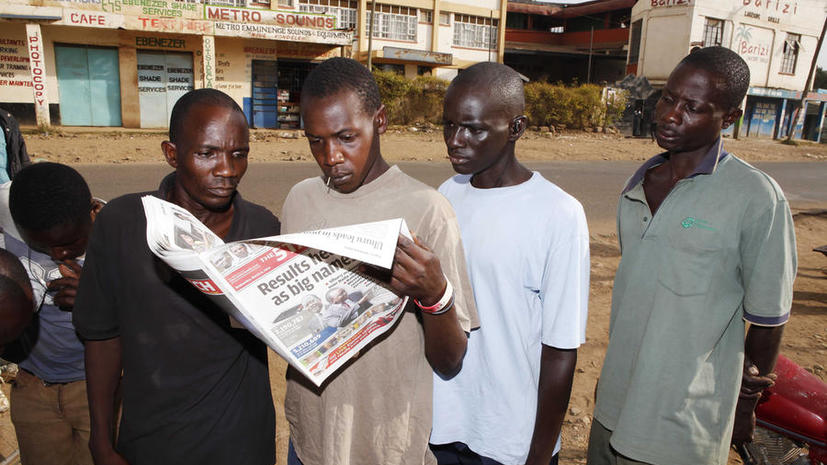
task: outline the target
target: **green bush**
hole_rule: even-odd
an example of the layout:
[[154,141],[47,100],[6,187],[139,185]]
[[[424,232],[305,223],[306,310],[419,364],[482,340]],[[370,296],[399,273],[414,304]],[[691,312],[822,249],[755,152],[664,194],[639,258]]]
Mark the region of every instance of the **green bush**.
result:
[[374,70],[373,74],[377,82],[382,100],[385,106],[391,124],[409,124],[419,122],[440,123],[442,114],[442,104],[449,81],[429,76],[419,76],[413,79],[408,79],[393,72]]
[[532,82],[525,85],[526,105],[526,113],[529,119],[529,125],[544,126],[564,126],[568,128],[580,129],[597,126],[610,125],[620,117],[625,107],[626,94],[620,93],[607,103],[601,99],[602,87],[592,84],[585,84],[571,87],[543,82]]
[[433,76],[419,76],[411,81],[411,86],[409,94],[406,97],[401,116],[405,123],[422,122],[427,122],[435,124],[441,123],[445,93],[450,82]]
[[[571,87],[543,82],[532,82],[525,85],[526,111],[530,125],[543,126],[564,126],[568,128],[579,129],[613,123],[620,118],[625,107],[626,95],[620,92],[608,104],[601,99],[602,87],[591,84],[578,85]],[[449,81],[429,76],[419,76],[413,79],[408,79],[393,72],[374,70],[373,74],[377,82],[382,100],[386,108],[390,124],[401,125],[424,122],[436,124],[441,123],[443,100]]]
[[400,111],[404,105],[405,98],[409,95],[411,87],[411,81],[407,79],[403,76],[389,71],[374,70],[373,75],[378,85],[380,94],[382,101],[385,106],[391,124],[405,124],[405,121],[398,122]]

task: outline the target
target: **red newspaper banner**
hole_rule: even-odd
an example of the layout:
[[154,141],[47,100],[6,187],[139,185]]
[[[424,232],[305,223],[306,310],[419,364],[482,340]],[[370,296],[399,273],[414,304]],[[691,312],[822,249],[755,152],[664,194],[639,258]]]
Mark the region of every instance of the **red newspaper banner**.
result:
[[284,244],[281,248],[274,248],[262,254],[255,259],[226,276],[228,283],[237,291],[239,291],[264,275],[277,268],[297,255],[307,248],[293,245]]
[[198,279],[187,279],[190,283],[203,293],[209,295],[223,295],[218,286],[210,279],[196,280]]

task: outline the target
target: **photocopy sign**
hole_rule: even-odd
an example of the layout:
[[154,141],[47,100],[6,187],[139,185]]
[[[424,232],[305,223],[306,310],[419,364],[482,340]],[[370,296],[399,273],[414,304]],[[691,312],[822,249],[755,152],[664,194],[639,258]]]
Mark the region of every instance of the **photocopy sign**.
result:
[[26,24],[26,33],[29,55],[29,62],[31,71],[33,92],[37,122],[38,126],[50,126],[49,104],[47,96],[46,87],[45,48],[43,42],[39,24]]

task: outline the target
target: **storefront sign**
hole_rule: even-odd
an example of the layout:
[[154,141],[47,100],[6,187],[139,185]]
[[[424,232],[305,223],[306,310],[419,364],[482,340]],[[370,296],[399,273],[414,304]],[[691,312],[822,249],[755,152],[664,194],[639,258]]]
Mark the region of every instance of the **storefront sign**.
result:
[[64,9],[62,19],[51,24],[78,26],[100,28],[119,28],[123,26],[124,22],[124,17],[120,15],[116,15],[104,12],[88,10],[82,10]]
[[203,74],[203,83],[205,88],[211,88],[215,87],[215,52],[214,37],[206,35],[202,37],[203,41],[202,46]]
[[241,22],[247,24],[267,24],[281,26],[311,28],[330,30],[336,29],[336,16],[308,13],[302,13],[274,10],[258,10],[242,8],[233,8],[204,5],[204,18],[208,20],[219,21]]
[[746,7],[758,13],[765,12],[778,15],[794,15],[798,13],[798,1],[780,0],[741,0],[744,7]]
[[[0,89],[4,89],[8,87],[32,87],[28,53],[26,40],[0,36]],[[13,97],[3,97],[4,101],[12,101]]]
[[216,36],[230,36],[274,40],[307,42],[343,45],[349,45],[352,41],[352,33],[348,31],[338,31],[292,27],[286,27],[263,24],[254,24],[223,22],[215,22],[214,27]]
[[800,99],[801,92],[792,91],[783,89],[760,87],[750,87],[748,91],[748,95],[757,96],[761,96],[779,98],[796,99]]
[[652,7],[662,7],[681,6],[685,6],[692,5],[692,0],[649,0]]
[[769,60],[773,35],[773,31],[769,29],[741,25],[737,27],[734,37],[736,47],[735,51],[747,62],[767,64]]
[[43,42],[39,24],[29,24],[26,24],[26,37],[28,48],[33,92],[35,105],[36,117],[38,126],[50,126],[49,104],[47,96],[46,87],[45,48]]
[[142,16],[136,17],[129,17],[126,23],[127,29],[149,31],[153,31],[173,33],[196,34],[202,35],[203,34],[212,35],[213,31],[212,23],[207,21],[177,18],[157,18]]
[[244,47],[244,53],[258,55],[276,55],[276,48],[250,47]]
[[166,84],[165,80],[166,76],[165,66],[161,63],[154,64],[142,63],[139,62],[137,67],[138,81],[138,90],[140,94],[157,93],[166,93]]
[[196,12],[198,8],[198,4],[179,1],[155,0],[112,0],[115,5],[119,4],[123,7],[139,7],[141,14],[150,16],[169,17],[175,17],[190,16],[186,12]]
[[136,39],[136,47],[151,47],[162,48],[183,49],[186,45],[186,41],[183,39],[175,39],[159,37],[148,37],[138,36]]
[[412,62],[442,65],[451,65],[453,59],[452,54],[411,49],[395,47],[383,46],[383,57]]

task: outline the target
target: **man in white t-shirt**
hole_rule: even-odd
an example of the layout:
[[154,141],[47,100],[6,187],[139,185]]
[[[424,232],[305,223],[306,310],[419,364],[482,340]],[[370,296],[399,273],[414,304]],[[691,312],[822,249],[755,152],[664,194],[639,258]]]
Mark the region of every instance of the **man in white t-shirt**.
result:
[[571,390],[577,347],[584,342],[589,284],[589,237],[583,208],[577,200],[516,160],[514,146],[525,130],[523,83],[516,72],[503,64],[480,63],[463,71],[450,85],[444,102],[444,136],[450,161],[458,175],[446,181],[438,190],[449,199],[456,212],[482,327],[470,335],[462,370],[454,379],[444,380],[435,375],[433,431],[429,442],[440,464],[555,464],[560,446],[559,437]]

